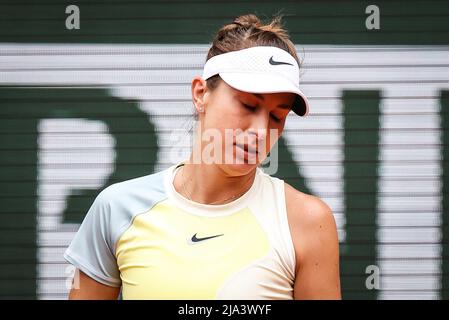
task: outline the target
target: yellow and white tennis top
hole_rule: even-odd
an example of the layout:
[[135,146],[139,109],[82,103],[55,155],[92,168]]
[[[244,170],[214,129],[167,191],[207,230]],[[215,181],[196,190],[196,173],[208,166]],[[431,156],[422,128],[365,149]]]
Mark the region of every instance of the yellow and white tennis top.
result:
[[252,187],[241,197],[229,203],[221,205],[201,204],[187,199],[177,192],[172,184],[175,175],[183,161],[160,172],[114,184],[106,188],[97,196],[69,247],[64,254],[65,259],[97,281],[107,285],[121,287],[122,299],[293,299],[293,292],[295,265],[295,254],[287,219],[283,180],[267,175],[258,167]]

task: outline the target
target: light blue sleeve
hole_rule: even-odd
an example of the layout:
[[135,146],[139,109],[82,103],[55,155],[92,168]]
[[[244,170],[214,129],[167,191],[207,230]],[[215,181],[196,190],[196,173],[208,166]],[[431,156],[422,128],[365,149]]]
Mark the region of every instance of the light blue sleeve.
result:
[[120,237],[131,224],[136,215],[146,212],[156,204],[166,198],[164,186],[164,178],[167,170],[113,184],[99,193],[87,213],[78,231],[64,254],[66,260],[86,274],[97,281],[106,285],[117,287],[121,286],[120,274],[115,253],[115,247]]
[[111,227],[111,212],[110,193],[106,187],[96,198],[87,213],[78,231],[64,254],[65,259],[90,277],[97,281],[106,285],[117,287],[121,286],[120,276],[115,255],[113,235]]

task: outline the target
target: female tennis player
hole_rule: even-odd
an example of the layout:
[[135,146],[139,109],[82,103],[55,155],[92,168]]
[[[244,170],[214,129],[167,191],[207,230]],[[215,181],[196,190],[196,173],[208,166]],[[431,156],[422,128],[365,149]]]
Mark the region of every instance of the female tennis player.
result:
[[239,17],[219,30],[208,53],[202,76],[194,77],[191,84],[192,99],[198,121],[195,132],[195,139],[190,157],[162,171],[111,185],[98,194],[64,256],[77,270],[77,286],[71,288],[69,299],[220,299],[341,299],[338,238],[334,217],[328,205],[318,197],[301,192],[283,181],[264,172],[260,165],[269,155],[282,132],[289,111],[303,117],[309,114],[309,102],[299,88],[299,62],[294,45],[281,25],[281,19],[278,15],[268,24],[263,24],[254,14]]

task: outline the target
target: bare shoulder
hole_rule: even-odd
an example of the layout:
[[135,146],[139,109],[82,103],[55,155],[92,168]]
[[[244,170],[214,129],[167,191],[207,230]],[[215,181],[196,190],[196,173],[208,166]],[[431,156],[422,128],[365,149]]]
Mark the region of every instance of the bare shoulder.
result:
[[287,183],[284,182],[285,186],[285,195],[288,214],[294,224],[298,223],[310,225],[329,222],[333,222],[334,218],[331,209],[323,200],[316,196],[310,195],[299,191]]
[[316,245],[326,245],[331,242],[335,243],[338,239],[335,220],[331,209],[323,200],[318,197],[304,193],[296,189],[287,183],[285,183],[285,193],[288,221],[297,258],[297,268],[310,251],[319,249]]

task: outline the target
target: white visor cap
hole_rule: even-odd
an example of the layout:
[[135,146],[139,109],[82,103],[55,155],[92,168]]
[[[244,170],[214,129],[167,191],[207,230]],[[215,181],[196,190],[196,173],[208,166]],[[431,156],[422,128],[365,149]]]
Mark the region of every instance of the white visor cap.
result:
[[297,96],[291,110],[303,117],[307,116],[309,112],[309,106],[308,99],[299,88],[299,67],[297,62],[294,57],[284,50],[277,47],[269,46],[257,46],[236,51],[220,54],[209,59],[204,66],[202,78],[206,80],[215,75],[219,74],[222,79],[229,85],[234,88],[241,91],[253,93],[265,93],[288,92],[297,94]]

